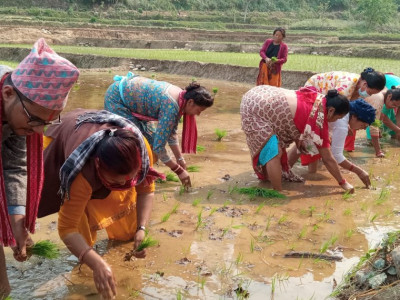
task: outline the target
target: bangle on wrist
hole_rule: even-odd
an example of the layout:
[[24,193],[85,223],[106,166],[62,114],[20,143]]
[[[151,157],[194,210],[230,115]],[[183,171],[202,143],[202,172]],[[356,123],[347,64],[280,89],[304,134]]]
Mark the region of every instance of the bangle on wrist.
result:
[[185,161],[184,157],[180,157],[176,159],[178,160],[176,161]]
[[179,176],[181,174],[185,171],[181,166],[175,173]]
[[144,225],[139,225],[137,228],[136,232],[140,231],[141,230],[146,231],[146,229]]
[[87,248],[80,253],[79,258],[78,258],[80,263],[83,264],[83,259],[86,254],[91,250],[92,250],[92,247],[89,247]]
[[176,167],[170,169],[175,173],[177,173],[177,171],[182,167],[178,164],[177,163]]
[[343,181],[341,181],[337,183],[341,186],[346,183],[346,179],[341,180]]

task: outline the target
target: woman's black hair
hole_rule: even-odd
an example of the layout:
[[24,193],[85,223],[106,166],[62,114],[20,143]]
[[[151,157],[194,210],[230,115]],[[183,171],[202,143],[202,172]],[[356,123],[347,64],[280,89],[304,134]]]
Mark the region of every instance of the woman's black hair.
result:
[[130,173],[134,170],[138,168],[140,169],[141,162],[140,143],[135,134],[129,130],[118,128],[120,129],[108,129],[104,138],[99,142],[94,156],[99,158],[101,167],[116,174],[125,175]]
[[386,81],[386,79],[383,73],[376,71],[372,68],[368,67],[361,73],[361,79],[364,79],[367,83],[368,87],[372,89],[381,90],[385,87]]
[[397,86],[392,86],[391,89],[388,90],[385,96],[385,100],[388,95],[392,95],[391,100],[392,101],[399,101],[400,99],[400,88],[395,87]]
[[196,82],[192,82],[185,88],[186,92],[184,96],[185,100],[193,99],[195,104],[199,106],[206,107],[211,107],[213,104],[214,99],[211,95],[209,91]]
[[340,95],[337,90],[333,89],[334,90],[329,90],[326,96],[326,106],[327,108],[331,107],[335,108],[335,115],[343,115],[348,113],[350,109],[349,101],[344,95]]
[[276,28],[275,28],[273,32],[273,36],[277,31],[280,31],[282,34],[283,38],[287,37],[286,36],[286,30],[284,28],[280,27]]

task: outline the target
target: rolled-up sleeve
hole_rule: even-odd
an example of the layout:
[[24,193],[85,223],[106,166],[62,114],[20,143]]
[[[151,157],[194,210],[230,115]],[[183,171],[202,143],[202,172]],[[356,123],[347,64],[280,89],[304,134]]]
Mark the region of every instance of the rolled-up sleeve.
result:
[[3,130],[3,135],[6,133],[5,137],[2,138],[2,154],[3,171],[6,197],[8,206],[26,206],[27,181],[26,147],[26,139],[22,136],[17,136],[9,132],[7,133]]
[[331,150],[333,155],[335,159],[338,164],[342,163],[346,158],[343,154],[344,146],[346,137],[348,133],[349,115],[348,113],[345,117],[334,122],[330,123],[331,139],[332,137]]

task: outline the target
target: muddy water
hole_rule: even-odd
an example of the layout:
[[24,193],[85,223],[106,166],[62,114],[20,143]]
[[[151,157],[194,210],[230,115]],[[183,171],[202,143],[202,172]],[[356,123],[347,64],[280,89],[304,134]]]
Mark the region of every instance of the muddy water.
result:
[[[198,118],[199,144],[205,147],[205,151],[194,155],[186,155],[188,164],[199,166],[200,172],[191,173],[193,188],[189,193],[180,193],[179,183],[157,184],[156,199],[149,228],[151,235],[159,241],[159,247],[149,249],[147,258],[124,262],[123,255],[131,249],[132,243],[120,244],[107,242],[104,232],[100,233],[96,249],[112,265],[118,284],[118,299],[177,299],[180,295],[185,299],[240,299],[235,292],[239,286],[248,292],[251,299],[325,299],[332,290],[334,279],[339,283],[343,275],[368,248],[372,247],[386,231],[398,227],[400,211],[398,193],[400,154],[396,144],[389,141],[383,142],[388,157],[384,159],[374,158],[373,151],[361,133],[358,138],[355,152],[349,154],[349,158],[372,174],[375,190],[366,190],[353,173],[344,172],[346,179],[356,186],[355,196],[344,197],[336,183],[323,167],[313,176],[306,174],[306,169],[296,165],[295,171],[307,179],[305,183],[284,183],[286,200],[254,199],[232,192],[233,187],[259,186],[269,188],[269,183],[260,183],[251,171],[249,154],[240,125],[239,106],[241,95],[252,86],[243,84],[211,80],[200,80],[208,88],[218,87],[215,106],[207,110]],[[94,287],[91,272],[85,265],[79,268],[76,258],[70,254],[58,238],[56,227],[57,216],[53,215],[40,220],[35,240],[50,239],[60,244],[61,257],[53,262],[33,259],[26,263],[16,263],[8,250],[7,255],[13,299],[100,299]],[[71,94],[67,111],[78,107],[93,108],[102,108],[105,90],[111,82],[113,73],[82,73],[80,84]],[[283,254],[293,251],[317,252],[330,240],[335,242],[327,248],[344,257],[340,263],[311,259],[283,258]],[[157,74],[157,79],[169,81],[184,87],[192,79],[176,76]],[[227,136],[218,143],[214,132],[216,128],[227,130]],[[165,222],[160,221],[175,205],[179,205],[176,212]],[[159,165],[158,170],[167,171],[164,166]]]

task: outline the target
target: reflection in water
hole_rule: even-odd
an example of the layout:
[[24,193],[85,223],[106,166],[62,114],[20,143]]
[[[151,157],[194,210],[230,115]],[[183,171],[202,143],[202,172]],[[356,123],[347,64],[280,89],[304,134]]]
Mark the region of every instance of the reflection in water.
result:
[[[376,190],[367,190],[353,173],[343,172],[346,179],[355,184],[356,192],[354,196],[344,198],[337,184],[323,167],[317,175],[308,175],[304,167],[296,166],[295,171],[306,178],[306,183],[284,183],[284,192],[289,198],[279,202],[268,199],[251,199],[233,192],[233,187],[256,186],[271,188],[269,183],[261,183],[255,178],[250,165],[250,157],[240,125],[239,107],[241,96],[252,86],[244,84],[212,80],[199,79],[200,83],[210,89],[218,87],[215,105],[203,113],[198,119],[199,144],[206,148],[202,153],[185,155],[188,165],[197,165],[201,171],[191,174],[193,186],[192,193],[179,195],[179,183],[157,184],[156,199],[149,228],[151,233],[160,243],[160,247],[150,249],[147,258],[124,262],[122,256],[132,248],[132,242],[117,244],[110,248],[104,240],[105,235],[100,233],[96,249],[112,267],[118,283],[118,299],[176,299],[180,294],[186,299],[235,299],[238,285],[250,293],[250,299],[269,299],[273,289],[276,299],[323,299],[331,293],[334,279],[339,283],[343,275],[373,243],[381,238],[379,234],[398,227],[399,196],[396,192],[399,181],[399,152],[396,146],[385,141],[386,159],[376,159],[372,149],[360,135],[356,144],[356,151],[348,155],[350,160],[362,164],[371,175]],[[40,226],[34,240],[49,239],[59,242],[63,255],[55,261],[45,261],[34,259],[22,264],[14,261],[8,249],[7,256],[13,299],[100,299],[94,287],[91,271],[84,265],[80,270],[76,260],[61,243],[51,222],[57,220],[57,216],[53,215],[39,220]],[[102,109],[105,91],[112,82],[113,73],[83,73],[79,80],[79,87],[73,88],[66,111],[79,107]],[[319,253],[325,242],[336,238],[336,243],[329,248],[341,247],[344,258],[342,262],[330,263],[321,260],[282,258],[289,251],[303,251]],[[189,77],[161,74],[157,74],[157,79],[167,81],[183,87],[191,81]],[[171,215],[167,222],[161,222],[162,218],[175,204],[179,204],[177,212]],[[228,131],[221,143],[216,141],[215,128]],[[382,190],[392,192],[387,199],[379,199]],[[178,237],[173,234],[177,229],[183,232]],[[166,168],[160,164],[157,168],[166,173]]]

